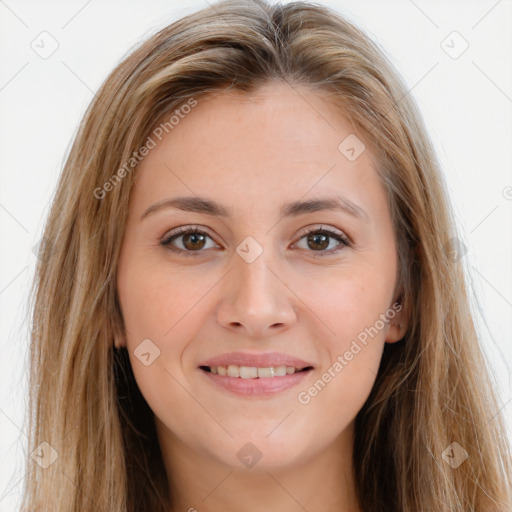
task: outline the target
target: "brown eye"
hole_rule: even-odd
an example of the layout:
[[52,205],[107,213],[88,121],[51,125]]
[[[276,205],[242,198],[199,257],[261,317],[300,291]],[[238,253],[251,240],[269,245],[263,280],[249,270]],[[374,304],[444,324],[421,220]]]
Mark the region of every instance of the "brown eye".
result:
[[329,236],[322,233],[315,233],[307,236],[308,243],[308,247],[314,250],[322,250],[326,249],[329,245]]
[[202,249],[205,244],[205,235],[198,233],[191,233],[182,235],[183,242],[183,246],[187,249],[192,250]]
[[[326,256],[336,254],[345,247],[351,247],[351,242],[343,234],[324,228],[311,230],[303,235],[297,244],[304,239],[306,240],[306,247],[300,247],[308,250],[315,256]],[[332,241],[338,242],[335,244],[329,248]]]
[[[209,235],[201,231],[196,227],[189,227],[187,228],[180,228],[166,235],[160,242],[160,244],[168,249],[168,250],[185,255],[191,255],[198,256],[205,252],[203,249],[218,247],[213,241]],[[213,244],[207,247],[208,240]]]

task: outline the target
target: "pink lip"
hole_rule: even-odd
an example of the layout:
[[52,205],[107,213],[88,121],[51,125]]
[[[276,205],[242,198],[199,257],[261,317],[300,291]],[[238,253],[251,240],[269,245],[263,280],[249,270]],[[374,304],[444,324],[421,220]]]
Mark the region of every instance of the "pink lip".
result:
[[294,367],[299,369],[312,366],[312,364],[306,361],[281,353],[276,352],[266,353],[262,353],[232,352],[215,357],[201,363],[199,366],[225,366],[232,365],[264,368],[282,366]]
[[201,372],[214,384],[227,391],[236,395],[246,396],[268,396],[273,394],[290,388],[296,385],[309,375],[311,370],[277,377],[247,379],[236,377],[222,376],[201,370]]

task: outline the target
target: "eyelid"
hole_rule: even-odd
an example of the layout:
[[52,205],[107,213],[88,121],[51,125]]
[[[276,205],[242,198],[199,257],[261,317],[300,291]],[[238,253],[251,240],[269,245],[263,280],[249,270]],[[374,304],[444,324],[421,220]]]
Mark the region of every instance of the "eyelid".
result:
[[165,241],[175,236],[192,232],[198,232],[203,233],[211,237],[209,233],[207,228],[203,226],[194,224],[195,225],[186,225],[171,229],[166,231],[162,237],[160,237],[160,241]]
[[344,232],[336,228],[334,228],[328,225],[320,224],[313,224],[303,228],[298,236],[298,240],[302,239],[304,236],[309,234],[313,232],[326,232],[330,235],[336,236],[341,238],[349,246],[353,245],[352,239]]

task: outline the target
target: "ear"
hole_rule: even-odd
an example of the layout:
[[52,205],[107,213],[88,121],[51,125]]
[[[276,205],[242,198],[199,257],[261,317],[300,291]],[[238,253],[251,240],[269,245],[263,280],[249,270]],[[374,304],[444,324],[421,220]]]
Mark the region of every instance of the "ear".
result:
[[389,317],[389,324],[385,339],[385,342],[390,343],[394,343],[399,341],[404,337],[410,322],[410,308],[408,304],[404,304],[403,295],[403,289],[398,293],[395,297],[390,306],[388,317]]
[[126,348],[126,336],[122,328],[120,327],[119,327],[114,329],[114,345],[115,349]]
[[121,339],[115,336],[114,341],[114,345],[116,349],[125,348],[126,348],[126,341],[123,336]]

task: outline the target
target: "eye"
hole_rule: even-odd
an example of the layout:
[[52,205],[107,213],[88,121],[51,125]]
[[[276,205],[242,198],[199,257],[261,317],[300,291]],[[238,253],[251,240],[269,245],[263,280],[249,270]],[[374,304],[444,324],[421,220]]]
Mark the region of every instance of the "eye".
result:
[[[206,240],[208,239],[212,240],[208,234],[199,230],[199,226],[189,226],[191,227],[179,228],[165,235],[160,244],[168,249],[168,250],[188,256],[195,256],[200,255],[194,253],[200,253],[203,248],[212,248],[207,246]],[[179,244],[172,244],[177,240],[182,239]],[[213,243],[213,247],[217,246],[217,244]]]
[[[320,227],[316,229],[311,229],[302,235],[299,241],[306,240],[306,248],[311,249],[315,257],[320,256],[332,255],[333,253],[337,253],[345,247],[350,247],[352,242],[344,235],[327,228]],[[332,249],[326,250],[333,240],[337,241],[337,246],[336,243]]]

